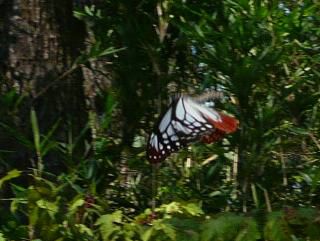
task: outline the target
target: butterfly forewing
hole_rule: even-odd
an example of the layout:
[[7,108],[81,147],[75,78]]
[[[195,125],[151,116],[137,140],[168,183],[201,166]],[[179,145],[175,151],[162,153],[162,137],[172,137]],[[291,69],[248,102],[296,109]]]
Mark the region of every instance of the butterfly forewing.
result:
[[148,159],[152,162],[158,162],[164,160],[172,152],[178,150],[186,144],[183,140],[180,139],[180,134],[177,130],[176,125],[174,118],[176,109],[176,102],[174,102],[163,116],[160,120],[159,124],[155,128],[149,138],[147,151]]
[[189,143],[199,139],[202,135],[209,134],[214,129],[214,125],[209,122],[201,112],[204,109],[198,108],[197,104],[187,97],[181,97],[173,102],[167,111],[160,120],[159,124],[155,128],[149,139],[147,152],[148,158],[151,162],[158,162],[164,160],[171,153],[180,149],[180,148],[185,146]]

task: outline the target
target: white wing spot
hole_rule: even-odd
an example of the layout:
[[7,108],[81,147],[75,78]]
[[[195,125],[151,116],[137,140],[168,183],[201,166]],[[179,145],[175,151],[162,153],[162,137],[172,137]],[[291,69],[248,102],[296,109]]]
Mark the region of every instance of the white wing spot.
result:
[[213,128],[213,126],[209,124],[205,124],[205,126],[209,128]]
[[163,133],[162,137],[165,139],[169,138],[167,137],[169,136],[165,133]]
[[185,123],[183,124],[189,125],[192,123],[186,120],[182,121]]
[[171,141],[177,141],[178,139],[179,138],[175,135],[174,135],[170,137]]
[[154,136],[151,136],[151,137],[149,142],[152,146],[154,141]]
[[175,133],[173,128],[172,125],[169,125],[168,129],[167,130],[167,134],[170,136],[174,134]]
[[175,144],[176,146],[180,146],[180,142],[176,142]]
[[163,145],[160,143],[159,144],[159,149],[162,150],[163,149]]
[[193,125],[197,127],[200,127],[201,125],[201,123],[197,122],[196,121]]
[[167,139],[163,141],[165,143],[163,144],[168,144],[169,142]]
[[156,135],[153,140],[153,145],[156,150],[157,152],[158,150],[158,138]]
[[165,151],[163,149],[162,154],[165,154]]
[[199,128],[203,131],[205,131],[207,129],[204,127]]
[[176,116],[178,119],[183,120],[184,118],[185,112],[184,107],[182,102],[183,100],[184,99],[180,98],[176,107]]
[[169,149],[170,151],[171,147],[170,145],[169,145],[167,145],[167,149]]
[[172,108],[170,108],[166,113],[162,119],[160,123],[159,128],[160,132],[164,132],[165,128],[166,129],[170,122],[172,113]]

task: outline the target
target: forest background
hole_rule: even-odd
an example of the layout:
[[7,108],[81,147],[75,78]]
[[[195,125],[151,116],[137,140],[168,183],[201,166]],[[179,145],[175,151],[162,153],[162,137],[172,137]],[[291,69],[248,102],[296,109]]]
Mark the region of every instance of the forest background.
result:
[[[204,1],[182,0],[117,0],[34,0],[18,1],[0,0],[0,9],[0,240],[35,240],[39,241],[86,240],[187,240],[191,241],[228,240],[246,241],[257,240],[320,240],[320,165],[320,109],[320,3],[315,0],[299,1],[233,0]],[[169,98],[176,93],[199,94],[211,88],[224,92],[226,98],[215,105],[239,119],[239,130],[218,143],[206,145],[198,143],[174,155],[156,168],[146,161],[145,151],[147,138],[157,118],[169,103]]]

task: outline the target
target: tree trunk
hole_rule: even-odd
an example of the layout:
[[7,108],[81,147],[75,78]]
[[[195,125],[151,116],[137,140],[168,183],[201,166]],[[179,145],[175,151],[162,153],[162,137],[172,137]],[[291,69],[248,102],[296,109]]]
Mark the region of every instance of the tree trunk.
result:
[[[58,119],[62,119],[70,126],[60,126],[56,136],[63,142],[72,134],[74,139],[85,126],[87,119],[85,108],[85,97],[83,91],[83,78],[80,70],[69,71],[75,60],[80,54],[80,50],[84,48],[85,30],[85,25],[73,17],[73,0],[5,0],[0,2],[0,31],[1,35],[0,50],[1,70],[0,94],[13,89],[25,97],[26,103],[15,124],[18,130],[30,136],[29,112],[32,105],[36,110],[41,132],[46,133]],[[5,145],[4,140],[0,141],[0,146]],[[67,133],[67,130],[72,130],[72,133]]]

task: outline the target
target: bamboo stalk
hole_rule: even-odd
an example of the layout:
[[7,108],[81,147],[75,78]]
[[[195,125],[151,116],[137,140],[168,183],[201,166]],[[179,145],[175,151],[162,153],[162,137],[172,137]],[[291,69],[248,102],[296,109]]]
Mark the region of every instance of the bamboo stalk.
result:
[[246,178],[243,184],[242,189],[242,198],[243,196],[242,205],[242,209],[243,213],[247,213],[248,209],[247,208],[247,194],[248,182],[247,178]]
[[265,189],[263,189],[265,199],[266,203],[267,209],[268,212],[272,212],[271,202],[270,201],[268,191]]
[[233,159],[232,174],[232,178],[234,186],[237,187],[237,183],[238,169],[238,165],[239,157],[238,148],[235,149],[235,154]]
[[286,186],[288,185],[288,181],[286,169],[286,161],[284,156],[282,147],[280,147],[280,159],[282,168],[283,176],[283,185]]
[[256,208],[259,208],[259,201],[257,193],[256,187],[254,183],[251,183],[251,188],[253,200]]

